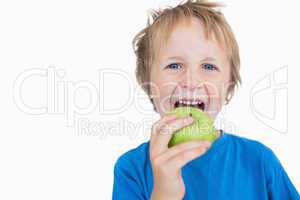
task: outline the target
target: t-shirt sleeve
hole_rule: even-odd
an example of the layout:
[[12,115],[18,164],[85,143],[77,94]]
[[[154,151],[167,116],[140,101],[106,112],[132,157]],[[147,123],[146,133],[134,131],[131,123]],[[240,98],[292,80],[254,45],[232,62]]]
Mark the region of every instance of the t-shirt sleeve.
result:
[[131,162],[121,157],[117,161],[114,167],[114,177],[113,190],[112,199],[115,200],[145,200],[141,187],[138,181],[138,177],[134,171],[134,167],[132,163]]
[[268,150],[265,154],[265,167],[267,186],[269,198],[271,200],[300,200],[300,197],[296,189],[293,185],[287,174],[284,169],[280,162],[273,152],[274,151]]

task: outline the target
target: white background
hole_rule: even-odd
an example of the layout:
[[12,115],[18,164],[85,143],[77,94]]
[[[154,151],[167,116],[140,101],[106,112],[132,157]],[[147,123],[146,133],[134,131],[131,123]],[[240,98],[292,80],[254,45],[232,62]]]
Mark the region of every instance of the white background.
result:
[[[137,85],[134,76],[135,62],[131,42],[135,34],[145,26],[148,12],[151,8],[163,7],[167,5],[175,5],[180,1],[152,1],[148,0],[120,1],[68,1],[64,0],[40,1],[19,1],[0,1],[0,27],[1,105],[0,162],[0,199],[95,199],[111,199],[114,163],[120,154],[148,140],[150,123],[158,119],[158,115],[152,112],[142,113],[136,101],[126,107],[124,111],[118,114],[105,114],[99,111],[100,106],[109,109],[119,107],[134,96],[130,94]],[[299,124],[297,115],[299,111],[299,22],[300,14],[296,12],[296,1],[273,1],[269,0],[235,1],[224,1],[228,6],[223,10],[236,35],[241,51],[241,74],[243,81],[233,100],[221,115],[228,126],[235,134],[257,140],[267,145],[276,153],[297,189],[300,190],[299,135]],[[97,88],[96,93],[101,98],[96,99],[97,107],[89,113],[77,114],[72,115],[72,110],[64,110],[60,113],[49,111],[36,115],[24,110],[14,102],[14,84],[23,73],[35,67],[41,71],[53,70],[60,75],[56,80],[66,87],[88,82]],[[47,76],[33,76],[24,81],[21,88],[23,100],[29,107],[45,106],[53,100],[51,95],[47,97]],[[251,107],[252,88],[256,88],[261,79],[272,76],[281,68],[276,79],[285,84],[277,85],[273,83],[254,99],[254,103]],[[90,96],[86,88],[76,89],[75,104],[82,107],[89,105]],[[130,82],[120,76],[108,76],[103,80],[99,80],[99,73],[101,69],[123,70],[129,77]],[[69,106],[74,103],[68,94],[63,92],[55,97]],[[90,130],[85,132],[78,128],[82,117],[91,122]],[[151,109],[151,105],[147,100],[139,101],[141,108]],[[131,128],[118,128],[118,122],[129,122]],[[271,116],[274,111],[276,117],[267,119],[264,115]],[[71,125],[67,115],[75,117]],[[288,118],[283,115],[287,110]],[[274,104],[274,96],[277,100]]]

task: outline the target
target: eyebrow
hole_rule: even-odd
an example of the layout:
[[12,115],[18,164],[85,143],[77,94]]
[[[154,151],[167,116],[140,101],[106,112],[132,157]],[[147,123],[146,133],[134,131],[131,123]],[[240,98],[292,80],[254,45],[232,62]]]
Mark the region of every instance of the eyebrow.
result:
[[216,59],[212,57],[207,57],[201,60],[202,61],[216,61]]
[[[204,62],[211,61],[216,61],[216,59],[212,57],[206,57],[200,61],[203,61],[201,62],[206,61]],[[185,60],[180,56],[171,56],[173,57],[169,57],[165,60],[170,60],[174,59]]]

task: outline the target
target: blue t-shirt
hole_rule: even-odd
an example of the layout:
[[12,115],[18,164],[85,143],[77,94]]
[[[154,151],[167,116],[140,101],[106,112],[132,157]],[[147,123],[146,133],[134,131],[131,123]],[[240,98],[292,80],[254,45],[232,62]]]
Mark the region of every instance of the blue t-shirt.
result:
[[[223,132],[223,134],[214,142],[209,150],[204,154],[185,165],[182,169],[182,175],[186,189],[184,200],[300,200],[299,195],[279,161],[271,150],[259,142],[236,136]],[[149,141],[121,155],[115,165],[114,171],[113,200],[146,200],[150,199],[153,186],[153,177],[151,165],[149,157]]]

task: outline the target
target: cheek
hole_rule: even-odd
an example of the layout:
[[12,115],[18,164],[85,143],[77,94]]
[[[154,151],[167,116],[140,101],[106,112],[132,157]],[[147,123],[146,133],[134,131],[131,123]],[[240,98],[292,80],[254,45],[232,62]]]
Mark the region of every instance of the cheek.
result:
[[151,80],[151,90],[152,94],[159,98],[163,97],[167,95],[170,95],[173,89],[176,85],[176,81],[175,81],[169,77],[165,75],[160,72],[161,73],[156,73],[154,77]]
[[210,84],[207,88],[206,86],[208,96],[209,104],[207,108],[207,111],[210,116],[214,119],[218,114],[221,110],[223,105],[222,90],[220,86],[221,85],[217,83],[215,84]]
[[211,83],[207,85],[206,86],[206,91],[208,95],[209,101],[210,103],[209,110],[212,110],[217,113],[218,112],[222,109],[221,108],[225,101],[225,97],[226,91],[224,95],[223,83],[224,84],[223,82],[217,82],[215,83]]
[[228,65],[225,70],[224,68],[224,71],[212,80],[210,80],[210,82],[208,85],[207,89],[210,96],[211,97],[218,99],[220,99],[220,100],[222,104],[225,100],[227,93],[228,89],[227,91],[228,86],[230,86],[230,71]]
[[221,88],[222,84],[222,82],[208,82],[210,83],[206,83],[205,86],[206,91],[210,98],[219,98],[222,90]]
[[230,88],[232,86],[233,82],[231,80],[231,70],[229,66],[228,67],[228,68],[226,72],[226,76],[225,74],[224,77],[222,81],[221,90],[222,99],[224,102],[228,93],[228,88]]
[[164,88],[165,83],[164,80],[162,80],[157,77],[157,78],[152,79],[151,82],[151,90],[152,96],[153,94],[156,98],[160,98],[165,92],[165,86]]
[[167,112],[170,108],[170,98],[172,95],[176,86],[175,82],[166,78],[166,76],[157,76],[151,80],[151,92],[153,96],[153,100],[156,108],[158,112],[162,115]]
[[151,94],[153,95],[154,99],[160,99],[164,94],[165,92],[166,94],[166,88],[165,86],[166,84],[164,80],[157,76],[157,77],[154,78],[150,80],[151,84],[150,86],[151,88]]

